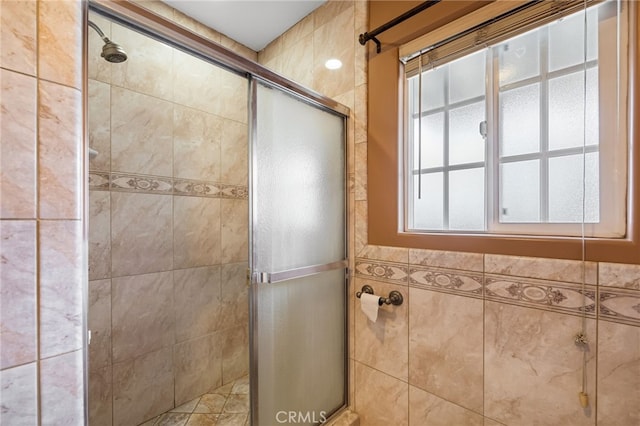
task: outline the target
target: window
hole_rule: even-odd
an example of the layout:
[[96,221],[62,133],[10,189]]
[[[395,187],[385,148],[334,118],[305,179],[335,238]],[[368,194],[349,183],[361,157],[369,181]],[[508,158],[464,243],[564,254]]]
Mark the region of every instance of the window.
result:
[[549,2],[537,2],[458,36],[434,43],[406,60],[405,181],[404,230],[410,232],[451,232],[573,236],[624,237],[626,232],[627,156],[627,81],[626,2],[597,2],[585,10],[582,2],[565,2],[565,8],[549,7]]

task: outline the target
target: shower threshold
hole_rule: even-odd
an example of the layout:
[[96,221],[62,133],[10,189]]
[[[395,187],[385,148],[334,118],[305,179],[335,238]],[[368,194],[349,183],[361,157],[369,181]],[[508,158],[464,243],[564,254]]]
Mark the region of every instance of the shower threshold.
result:
[[141,424],[140,426],[249,426],[249,377],[245,376],[212,391]]

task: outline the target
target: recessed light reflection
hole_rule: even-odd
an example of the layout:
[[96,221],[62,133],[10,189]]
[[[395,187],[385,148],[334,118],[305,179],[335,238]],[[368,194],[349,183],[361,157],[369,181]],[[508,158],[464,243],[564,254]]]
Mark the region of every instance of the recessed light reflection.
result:
[[333,58],[331,59],[330,59],[325,62],[325,66],[327,69],[334,70],[338,69],[342,67],[342,63],[339,59]]

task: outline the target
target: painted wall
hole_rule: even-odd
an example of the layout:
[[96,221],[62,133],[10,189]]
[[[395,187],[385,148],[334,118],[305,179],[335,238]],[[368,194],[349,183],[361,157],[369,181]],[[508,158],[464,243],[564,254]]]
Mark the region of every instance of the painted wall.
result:
[[0,57],[2,93],[1,97],[0,222],[1,245],[0,284],[0,369],[1,397],[0,424],[82,424],[84,420],[83,397],[83,282],[85,266],[83,262],[82,183],[82,54],[81,2],[73,1],[4,1],[0,4],[1,22]]
[[[356,94],[352,104],[350,95],[341,101],[353,108],[354,127],[350,129],[352,166],[350,170],[352,203],[351,222],[355,280],[351,294],[369,283],[379,295],[398,289],[406,298],[401,307],[383,307],[376,323],[368,322],[353,299],[351,344],[352,406],[360,416],[361,425],[513,425],[530,424],[553,425],[628,425],[640,423],[640,409],[635,402],[640,400],[640,266],[561,260],[372,246],[367,244],[367,188],[366,81],[355,79],[349,90],[351,68],[347,68],[343,92]],[[324,58],[318,55],[311,41],[320,40],[319,30],[324,24],[322,46],[333,46],[337,53],[342,46],[352,46],[356,64],[369,51],[368,72],[384,76],[384,69],[397,68],[397,62],[382,64],[372,49],[357,45],[357,35],[395,17],[418,3],[374,1],[369,3],[369,16],[376,17],[371,26],[361,24],[368,14],[358,2],[330,2],[259,53],[260,62],[331,97],[341,99],[333,89],[335,82],[325,83],[313,72],[321,68]],[[417,36],[429,26],[445,23],[425,18],[419,23],[410,21],[386,34],[399,44]],[[581,387],[583,354],[586,358],[587,391],[592,405],[584,411],[577,397]],[[574,335],[581,330],[584,311],[589,342],[587,353],[574,344]],[[383,44],[386,53],[397,58],[397,44]],[[467,7],[471,5],[453,2],[446,7]],[[584,290],[581,284],[583,269],[587,280]],[[354,64],[356,76],[365,68]],[[329,9],[333,18],[325,19]],[[334,78],[342,82],[340,73]]]
[[89,420],[92,425],[137,425],[248,374],[248,295],[245,281],[248,255],[247,143],[248,139],[247,80],[91,13],[89,18],[127,51],[129,58],[125,63],[111,64],[99,57],[103,43],[95,32],[89,33],[89,145],[99,153],[89,161],[89,325],[93,337],[89,349]]

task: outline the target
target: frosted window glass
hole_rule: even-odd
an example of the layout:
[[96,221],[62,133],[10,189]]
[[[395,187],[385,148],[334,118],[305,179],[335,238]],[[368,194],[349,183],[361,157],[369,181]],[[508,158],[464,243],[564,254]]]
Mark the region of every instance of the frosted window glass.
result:
[[279,411],[293,411],[305,414],[310,413],[316,417],[305,419],[297,418],[295,424],[300,425],[320,424],[323,410],[327,414],[343,405],[346,397],[344,390],[345,364],[345,326],[346,322],[345,279],[345,270],[341,269],[270,285],[258,285],[254,287],[257,317],[256,326],[253,335],[257,339],[258,349],[256,358],[258,371],[258,413],[260,425],[280,425],[276,417]]
[[443,173],[432,173],[430,174],[423,174],[421,180],[421,199],[418,199],[418,177],[414,175],[413,184],[413,220],[414,228],[434,230],[442,230],[444,227],[444,214]]
[[[421,153],[422,161],[421,168],[437,167],[443,165],[444,142],[444,113],[437,113],[422,118],[422,149]],[[414,119],[414,169],[418,170],[418,146],[419,140],[417,137],[419,130],[418,125],[418,121]]]
[[437,108],[441,108],[444,104],[444,91],[446,87],[445,82],[446,68],[441,68],[433,69],[423,73],[423,79],[422,84],[423,88],[422,97],[422,111],[428,111]]
[[479,126],[481,122],[485,120],[485,104],[483,101],[473,104],[451,110],[449,114],[449,164],[453,165],[474,162],[480,162],[484,161],[485,153],[485,141],[479,131]]
[[599,153],[587,153],[584,159],[586,165],[585,184],[583,189],[583,158],[581,154],[577,155],[549,158],[549,222],[570,222],[581,223],[583,219],[583,190],[586,195],[584,210],[584,221],[590,223],[599,222],[599,191],[598,187],[599,175]]
[[[583,63],[585,58],[584,45],[584,32],[585,12],[583,11],[562,19],[549,25],[549,70],[553,71],[564,68]],[[587,61],[597,59],[598,39],[597,8],[589,8],[586,13],[587,21]]]
[[540,30],[535,30],[512,39],[497,46],[499,54],[499,84],[502,86],[540,75],[539,44]]
[[520,88],[506,91],[501,93],[499,98],[500,112],[500,153],[501,157],[529,153],[538,152],[540,148],[540,84],[533,84]]
[[513,223],[536,222],[540,222],[540,197],[539,160],[534,160],[530,161],[525,161],[501,164],[500,169],[500,200],[499,204],[500,208],[499,214],[501,223]]
[[449,72],[449,104],[454,103],[485,95],[485,87],[486,49],[451,62],[448,66]]
[[[585,112],[584,97],[584,70],[575,73],[549,80],[549,146],[550,150],[598,144],[599,138],[598,74],[597,67],[587,70],[587,103]],[[585,121],[587,125],[585,134]]]
[[257,139],[253,156],[256,161],[253,171],[254,185],[252,195],[255,222],[253,231],[255,268],[261,272],[275,272],[312,265],[336,262],[345,259],[345,224],[344,123],[342,118],[308,104],[280,91],[259,84],[257,92]]
[[485,168],[474,168],[474,169],[451,171],[449,174],[449,229],[454,230],[476,230],[480,231],[485,229],[485,193],[484,189],[485,173]]

